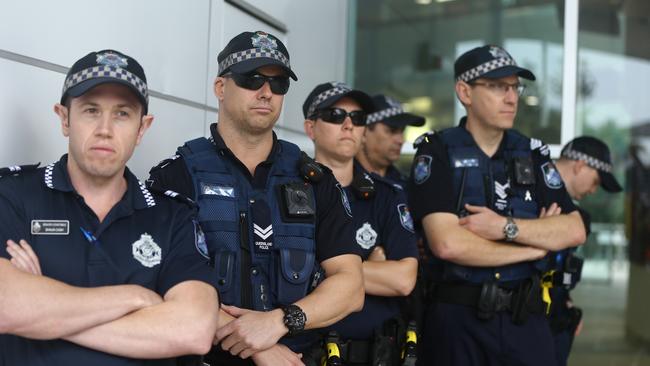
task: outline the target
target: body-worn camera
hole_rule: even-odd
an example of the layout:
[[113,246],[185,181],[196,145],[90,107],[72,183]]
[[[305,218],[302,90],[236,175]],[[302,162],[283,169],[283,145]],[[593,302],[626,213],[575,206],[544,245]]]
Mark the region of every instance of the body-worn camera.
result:
[[300,182],[295,183],[289,183],[281,186],[281,192],[285,208],[285,212],[289,218],[308,218],[315,215],[315,211],[313,191],[310,186]]
[[514,170],[516,183],[523,185],[531,185],[535,184],[535,177],[533,169],[533,163],[531,158],[527,157],[518,157],[514,159]]

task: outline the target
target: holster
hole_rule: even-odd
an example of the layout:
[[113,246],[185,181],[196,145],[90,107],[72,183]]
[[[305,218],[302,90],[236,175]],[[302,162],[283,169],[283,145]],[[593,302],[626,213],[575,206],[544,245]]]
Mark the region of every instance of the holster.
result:
[[521,282],[517,290],[513,293],[512,306],[512,320],[514,324],[521,325],[525,323],[528,317],[528,315],[536,304],[534,302],[540,302],[540,280],[538,276],[534,276]]
[[486,282],[481,286],[481,290],[477,306],[477,315],[480,320],[489,320],[493,317],[495,313],[506,310],[509,310],[511,306],[512,296],[512,292],[499,287],[496,282]]

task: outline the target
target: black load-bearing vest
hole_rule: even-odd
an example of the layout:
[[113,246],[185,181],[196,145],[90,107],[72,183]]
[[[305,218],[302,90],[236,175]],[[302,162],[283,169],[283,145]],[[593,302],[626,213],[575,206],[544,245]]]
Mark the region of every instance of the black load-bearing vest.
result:
[[[177,151],[182,156],[192,177],[199,209],[198,218],[216,268],[217,282],[221,300],[225,304],[263,311],[274,309],[294,302],[304,297],[309,292],[316,265],[315,254],[315,199],[312,186],[300,175],[299,170],[301,152],[296,145],[279,140],[280,145],[264,188],[254,188],[249,180],[231,159],[224,157],[210,140],[199,138],[188,142]],[[283,219],[281,186],[288,183],[299,183],[312,193],[307,196],[314,211],[311,217],[293,220]]]
[[[513,130],[508,130],[504,133],[502,150],[494,157],[488,157],[478,146],[469,132],[462,125],[441,131],[438,136],[446,147],[453,176],[453,187],[459,216],[464,216],[464,204],[488,207],[503,216],[510,216],[517,218],[533,219],[538,217],[539,209],[536,199],[536,185],[542,182],[535,182],[535,168],[533,163],[530,139]],[[443,280],[460,280],[475,283],[490,281],[504,282],[520,280],[540,273],[546,266],[546,259],[537,261],[517,263],[498,267],[470,267],[444,261]],[[522,175],[533,179],[523,179]]]

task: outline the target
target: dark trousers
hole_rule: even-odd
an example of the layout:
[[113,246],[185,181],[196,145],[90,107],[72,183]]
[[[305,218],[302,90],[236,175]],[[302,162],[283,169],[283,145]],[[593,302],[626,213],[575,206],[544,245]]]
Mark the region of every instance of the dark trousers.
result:
[[553,340],[547,320],[543,314],[529,314],[527,321],[522,325],[515,325],[511,319],[511,312],[497,312],[492,319],[485,321],[477,319],[476,308],[467,306],[433,302],[428,306],[422,338],[419,343],[418,365],[423,366],[489,365],[494,366],[524,365],[529,366],[547,366],[556,364]]
[[556,355],[557,363],[558,366],[566,366],[571,349],[574,337],[572,330],[566,330],[553,335]]

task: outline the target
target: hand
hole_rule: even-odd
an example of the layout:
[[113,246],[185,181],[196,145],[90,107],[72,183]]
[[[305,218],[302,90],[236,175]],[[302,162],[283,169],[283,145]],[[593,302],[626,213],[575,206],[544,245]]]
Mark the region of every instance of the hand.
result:
[[279,339],[288,332],[283,322],[283,313],[279,308],[269,312],[262,312],[244,309],[233,306],[224,305],[221,309],[236,319],[217,330],[215,337],[215,343],[221,342],[222,349],[229,352],[233,355],[245,359],[261,351],[268,349],[276,344]]
[[367,260],[368,261],[375,261],[379,262],[382,261],[386,261],[386,255],[383,247],[379,246],[376,246],[372,251],[369,256]]
[[301,359],[303,354],[296,354],[283,344],[277,344],[268,349],[254,354],[251,357],[256,366],[305,366]]
[[580,335],[583,328],[583,319],[581,319],[575,330],[574,335],[576,337]]
[[25,272],[36,275],[42,275],[42,273],[39,260],[32,248],[26,241],[21,239],[18,244],[11,240],[7,240],[7,251],[11,256],[11,263],[17,268]]
[[465,209],[471,214],[459,219],[459,224],[466,229],[485,239],[495,241],[504,239],[503,229],[507,222],[507,219],[488,208],[483,206],[474,206],[469,204],[465,204]]
[[556,203],[552,203],[547,210],[544,206],[541,210],[539,217],[540,218],[555,216],[560,215],[562,210],[560,206]]
[[543,258],[548,254],[548,250],[529,246],[529,251],[531,251],[531,260],[539,260]]

